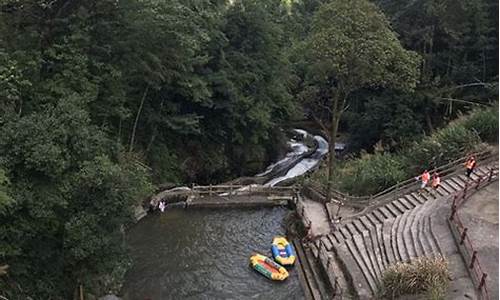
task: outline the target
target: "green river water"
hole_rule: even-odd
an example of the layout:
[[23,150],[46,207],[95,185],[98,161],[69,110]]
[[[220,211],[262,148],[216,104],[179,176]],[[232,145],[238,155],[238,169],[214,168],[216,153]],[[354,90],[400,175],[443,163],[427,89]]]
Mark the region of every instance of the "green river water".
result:
[[273,208],[247,209],[193,210],[174,209],[148,216],[128,231],[128,239],[133,259],[133,265],[127,274],[122,292],[124,300],[196,299],[303,299],[303,295],[298,279],[297,269],[291,268],[289,278],[283,282],[270,281],[249,267],[249,256],[254,251],[270,256],[270,247],[273,236],[285,233],[284,218],[291,212],[285,208],[277,207]]

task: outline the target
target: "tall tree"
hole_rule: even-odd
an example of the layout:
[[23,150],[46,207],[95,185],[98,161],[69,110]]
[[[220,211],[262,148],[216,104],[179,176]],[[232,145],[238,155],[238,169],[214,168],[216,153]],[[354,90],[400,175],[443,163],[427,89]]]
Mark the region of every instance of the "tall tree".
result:
[[410,90],[417,85],[419,57],[416,53],[404,49],[391,29],[388,21],[379,9],[372,3],[366,0],[335,0],[321,6],[315,15],[311,34],[306,43],[307,57],[311,64],[309,72],[309,88],[313,91],[312,95],[327,100],[330,117],[329,140],[330,146],[327,198],[331,199],[332,182],[335,158],[335,145],[340,118],[346,109],[351,93],[365,87],[392,87]]

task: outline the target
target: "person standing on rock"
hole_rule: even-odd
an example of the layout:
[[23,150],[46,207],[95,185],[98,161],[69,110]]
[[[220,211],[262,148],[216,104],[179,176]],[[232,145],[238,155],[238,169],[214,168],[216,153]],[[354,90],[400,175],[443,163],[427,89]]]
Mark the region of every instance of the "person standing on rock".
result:
[[466,171],[466,175],[469,179],[470,177],[470,175],[473,171],[476,165],[475,157],[474,156],[470,156],[466,162],[465,165]]

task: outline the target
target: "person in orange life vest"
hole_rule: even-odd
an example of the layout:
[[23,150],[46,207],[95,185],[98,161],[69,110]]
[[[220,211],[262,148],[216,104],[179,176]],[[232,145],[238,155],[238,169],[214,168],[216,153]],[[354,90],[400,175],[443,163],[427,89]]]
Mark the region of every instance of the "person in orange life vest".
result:
[[430,175],[428,171],[429,170],[424,170],[424,171],[421,176],[416,177],[417,181],[419,179],[421,180],[421,184],[420,189],[424,189],[427,185],[430,179]]
[[466,169],[466,175],[469,179],[471,173],[472,173],[476,165],[476,162],[474,156],[472,156],[466,161],[465,165]]

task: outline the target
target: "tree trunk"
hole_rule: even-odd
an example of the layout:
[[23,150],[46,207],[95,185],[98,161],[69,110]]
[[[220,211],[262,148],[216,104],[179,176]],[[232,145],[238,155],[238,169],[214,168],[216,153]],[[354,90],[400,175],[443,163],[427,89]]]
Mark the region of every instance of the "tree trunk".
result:
[[145,90],[142,97],[139,108],[138,109],[135,120],[132,132],[129,148],[129,152],[132,152],[134,144],[135,137],[136,131],[137,126],[140,114],[142,110],[145,99],[147,95],[149,89],[149,85],[148,85]]
[[[430,133],[434,132],[434,130],[432,122],[431,116],[428,110],[426,108],[425,112],[425,116],[427,125],[430,132]],[[451,106],[451,103],[450,104]]]
[[336,93],[334,97],[332,113],[331,125],[329,143],[329,151],[328,174],[328,179],[326,195],[326,200],[331,202],[332,198],[333,182],[333,177],[335,161],[335,147],[336,137],[338,129],[338,126],[341,114],[343,110],[342,106],[339,107],[339,93]]

